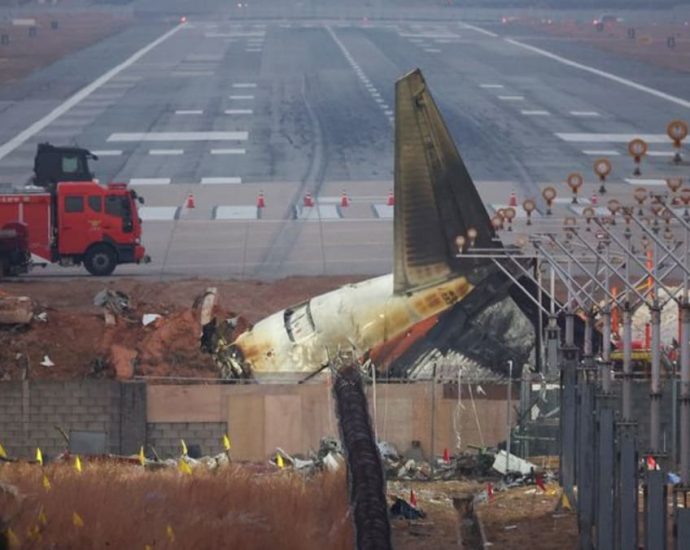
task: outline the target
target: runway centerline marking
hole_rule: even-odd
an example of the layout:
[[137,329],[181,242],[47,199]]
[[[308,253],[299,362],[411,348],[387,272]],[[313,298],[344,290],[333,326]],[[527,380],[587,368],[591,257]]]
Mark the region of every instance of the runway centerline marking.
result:
[[521,110],[521,114],[522,114],[526,116],[550,116],[550,112],[543,110]]
[[121,150],[93,150],[92,153],[97,156],[118,156],[122,155],[123,151]]
[[252,100],[254,99],[254,95],[231,95],[230,94],[229,99],[234,100]]
[[507,101],[522,101],[524,100],[524,96],[513,95],[511,96],[498,96],[499,101],[500,100]]
[[256,83],[235,83],[231,85],[234,88],[255,88],[257,87]]
[[175,113],[177,115],[199,115],[203,114],[203,110],[176,110]]
[[656,178],[652,179],[643,179],[629,178],[625,178],[624,181],[631,185],[653,185],[666,186],[667,184],[665,179],[660,179]]
[[491,37],[498,37],[498,34],[492,32],[476,26],[465,23],[461,23],[461,25],[465,28],[473,30]]
[[223,112],[227,115],[236,115],[249,114],[253,114],[253,110],[251,109],[228,109]]
[[588,65],[573,61],[569,59],[540,48],[509,38],[504,38],[505,42],[517,46],[546,57],[565,65],[585,71],[618,83],[676,104],[683,107],[690,109],[690,101],[661,91],[656,89],[596,68]]
[[114,77],[132,65],[157,46],[172,36],[185,26],[181,24],[168,31],[133,54],[123,62],[117,65],[80,90],[59,105],[46,115],[18,134],[0,147],[0,159],[2,159],[25,142],[90,95]]
[[504,88],[504,85],[500,84],[480,84],[480,88],[487,89],[500,89]]
[[150,141],[245,141],[248,137],[248,132],[244,131],[208,131],[204,132],[144,132],[122,133],[113,133],[107,138],[106,142],[127,142]]

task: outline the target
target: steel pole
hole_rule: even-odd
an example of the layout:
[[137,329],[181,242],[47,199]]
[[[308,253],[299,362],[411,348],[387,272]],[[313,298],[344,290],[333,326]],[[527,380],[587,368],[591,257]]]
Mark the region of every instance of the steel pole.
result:
[[682,316],[681,325],[681,354],[680,393],[680,473],[682,482],[685,486],[690,484],[690,305],[686,300],[681,309]]
[[661,387],[661,373],[660,369],[661,361],[661,337],[660,332],[661,316],[661,312],[657,299],[650,308],[651,320],[651,370],[650,393],[650,451],[654,456],[658,456],[661,452],[660,438],[661,425],[660,408],[662,396]]

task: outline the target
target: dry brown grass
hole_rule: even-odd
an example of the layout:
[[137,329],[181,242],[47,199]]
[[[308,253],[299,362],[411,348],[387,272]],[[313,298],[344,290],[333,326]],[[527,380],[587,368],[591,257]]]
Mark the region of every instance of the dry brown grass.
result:
[[[348,510],[345,472],[327,473],[308,478],[288,472],[258,473],[247,467],[235,465],[215,472],[196,470],[190,476],[175,470],[148,472],[137,466],[98,464],[85,464],[81,474],[69,465],[50,465],[44,468],[26,464],[8,464],[0,467],[0,482],[18,488],[19,498],[0,491],[0,514],[10,518],[10,526],[21,540],[21,548],[81,549],[88,548],[157,549],[318,549],[339,550],[353,547],[353,533]],[[83,519],[83,528],[73,525],[74,511]],[[50,481],[51,490],[44,490],[42,479],[44,472]],[[38,517],[42,509],[48,522],[43,527]],[[40,537],[30,538],[28,532],[40,528]],[[173,542],[167,532],[167,525],[172,526]]]

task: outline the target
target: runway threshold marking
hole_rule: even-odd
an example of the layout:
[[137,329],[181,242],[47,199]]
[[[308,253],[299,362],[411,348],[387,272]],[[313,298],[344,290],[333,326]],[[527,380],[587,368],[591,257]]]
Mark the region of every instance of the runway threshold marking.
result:
[[504,38],[505,42],[551,59],[560,63],[607,79],[673,103],[686,108],[690,109],[690,101],[667,93],[619,76],[597,68],[574,61],[540,48],[509,38]]
[[111,142],[163,141],[246,141],[248,137],[248,132],[244,131],[207,131],[203,132],[143,132],[121,133],[114,133],[109,136],[106,141]]
[[147,153],[152,156],[169,156],[180,155],[184,154],[184,149],[152,149]]
[[25,129],[0,147],[0,159],[2,159],[25,142],[90,95],[114,77],[132,65],[157,46],[165,41],[183,28],[185,24],[181,24],[171,29],[136,52],[123,62],[108,71],[70,97],[46,115]]
[[670,143],[670,138],[665,134],[645,134],[623,133],[554,133],[557,137],[566,142],[603,143],[629,143],[632,139],[639,138],[644,140],[649,144],[666,143]]

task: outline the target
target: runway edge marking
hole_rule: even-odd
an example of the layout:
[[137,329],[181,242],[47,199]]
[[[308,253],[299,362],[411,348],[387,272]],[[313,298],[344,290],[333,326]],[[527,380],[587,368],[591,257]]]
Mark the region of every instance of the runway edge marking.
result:
[[185,26],[183,24],[179,24],[136,52],[123,62],[113,68],[77,92],[55,108],[49,113],[18,134],[0,147],[0,160],[5,157],[25,142],[72,108],[118,74],[129,67],[157,46],[172,36]]

